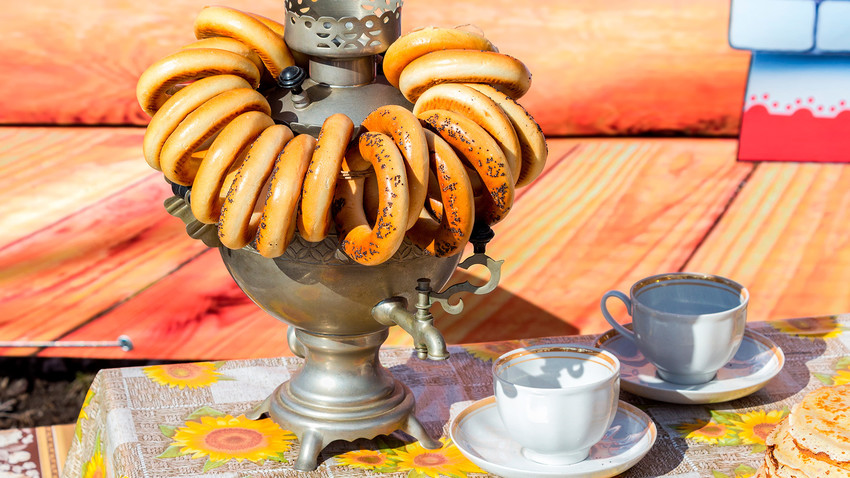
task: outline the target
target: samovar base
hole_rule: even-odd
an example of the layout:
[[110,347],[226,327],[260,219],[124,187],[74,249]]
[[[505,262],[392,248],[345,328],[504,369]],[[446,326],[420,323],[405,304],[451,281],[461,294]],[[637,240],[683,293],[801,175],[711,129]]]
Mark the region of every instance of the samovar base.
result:
[[360,438],[369,439],[401,430],[415,438],[426,448],[440,448],[440,443],[430,437],[414,415],[415,399],[410,389],[396,379],[379,363],[378,350],[388,335],[387,329],[372,333],[354,336],[324,336],[296,329],[295,336],[306,363],[293,378],[279,386],[271,395],[246,415],[255,420],[265,413],[281,427],[292,432],[298,437],[301,447],[294,468],[301,471],[316,470],[319,452],[334,440],[352,441]]

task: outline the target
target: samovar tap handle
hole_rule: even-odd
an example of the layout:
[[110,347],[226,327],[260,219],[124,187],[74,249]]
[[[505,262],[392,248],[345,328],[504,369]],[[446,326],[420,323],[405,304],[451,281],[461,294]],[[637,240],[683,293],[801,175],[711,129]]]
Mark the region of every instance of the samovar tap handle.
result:
[[466,270],[475,265],[484,265],[490,273],[489,280],[484,285],[476,286],[467,281],[453,285],[438,293],[431,292],[430,297],[431,303],[438,303],[448,313],[456,315],[462,311],[464,305],[462,299],[458,299],[457,303],[453,304],[449,302],[450,297],[461,292],[467,292],[479,295],[484,295],[494,290],[499,285],[501,268],[504,260],[496,261],[486,255],[486,244],[494,237],[494,233],[486,222],[478,221],[474,225],[470,240],[474,247],[474,254],[460,263],[458,267]]
[[182,220],[185,225],[187,234],[194,239],[200,240],[209,247],[214,248],[221,246],[216,225],[202,223],[195,218],[192,212],[190,204],[191,198],[191,188],[186,186],[179,185],[168,181],[171,186],[174,196],[167,198],[164,202],[164,207],[169,214]]

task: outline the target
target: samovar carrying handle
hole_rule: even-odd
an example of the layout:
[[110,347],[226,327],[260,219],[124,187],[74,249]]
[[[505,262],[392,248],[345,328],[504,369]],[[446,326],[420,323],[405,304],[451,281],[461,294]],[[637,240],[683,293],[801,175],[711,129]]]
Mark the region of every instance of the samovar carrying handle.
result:
[[436,303],[440,304],[446,312],[455,315],[461,312],[464,304],[460,298],[456,304],[450,304],[449,299],[457,293],[468,292],[479,295],[487,294],[496,288],[500,280],[500,273],[503,260],[496,261],[485,254],[486,245],[495,235],[487,223],[476,222],[470,240],[474,247],[474,253],[457,266],[465,270],[474,265],[484,265],[490,272],[489,280],[484,285],[476,286],[467,281],[453,285],[438,293],[433,291],[428,278],[418,279],[416,290],[417,294],[416,313],[407,312],[407,300],[402,297],[393,297],[382,301],[372,309],[372,315],[379,323],[390,326],[399,325],[412,336],[418,359],[444,360],[449,357],[444,337],[433,324],[433,316],[430,311],[431,306]]
[[467,292],[479,295],[487,294],[496,288],[500,280],[501,267],[504,260],[496,261],[486,255],[486,246],[495,234],[486,222],[475,222],[470,240],[474,247],[472,255],[461,262],[458,267],[466,270],[475,265],[484,265],[490,273],[487,283],[480,286],[476,286],[467,281],[453,285],[438,293],[430,293],[430,304],[437,303],[448,313],[456,315],[462,311],[464,303],[460,298],[456,304],[450,304],[449,300],[451,296],[461,292]]

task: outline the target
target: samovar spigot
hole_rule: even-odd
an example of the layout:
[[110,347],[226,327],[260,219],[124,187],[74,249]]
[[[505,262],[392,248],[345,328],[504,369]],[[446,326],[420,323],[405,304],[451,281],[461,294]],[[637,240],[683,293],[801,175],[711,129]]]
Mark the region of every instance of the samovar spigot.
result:
[[430,279],[420,278],[416,287],[417,295],[416,311],[412,313],[407,310],[407,300],[402,297],[394,297],[382,301],[372,309],[372,316],[380,323],[387,326],[398,325],[412,336],[418,358],[438,361],[447,359],[449,355],[444,337],[434,325],[430,308],[433,303],[431,299],[432,290],[430,284]]
[[444,338],[438,329],[433,325],[433,316],[430,311],[432,290],[429,278],[420,278],[416,287],[417,295],[416,311],[414,315],[415,320],[414,325],[414,330],[415,348],[418,358],[423,359],[438,360],[446,360],[449,356]]
[[432,290],[429,278],[418,278],[416,289],[417,295],[416,310],[412,313],[407,310],[407,300],[403,297],[392,297],[379,302],[372,310],[372,316],[379,323],[389,326],[398,325],[412,336],[418,359],[445,360],[449,355],[444,337],[433,324],[434,318],[429,308],[438,302],[448,314],[459,314],[463,308],[462,299],[453,304],[448,301],[456,293],[467,292],[479,295],[487,294],[496,288],[500,280],[501,267],[504,261],[496,261],[485,254],[485,246],[494,236],[492,229],[486,223],[476,223],[470,241],[474,247],[474,253],[457,266],[465,270],[474,265],[483,265],[488,269],[490,276],[488,282],[480,286],[476,286],[467,281],[453,285],[438,293]]

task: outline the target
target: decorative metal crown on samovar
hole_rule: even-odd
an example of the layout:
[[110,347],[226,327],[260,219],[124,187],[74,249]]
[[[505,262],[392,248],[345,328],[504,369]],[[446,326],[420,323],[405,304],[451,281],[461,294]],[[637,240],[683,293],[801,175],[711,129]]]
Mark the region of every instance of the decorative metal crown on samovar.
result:
[[[383,368],[377,356],[391,326],[399,325],[412,336],[418,358],[436,360],[449,358],[445,341],[433,323],[430,308],[437,302],[449,313],[461,313],[463,302],[448,302],[459,291],[485,295],[498,285],[501,262],[486,257],[484,247],[494,234],[489,226],[504,218],[510,208],[515,187],[527,184],[539,174],[546,157],[546,143],[534,120],[513,99],[527,91],[531,76],[519,60],[500,54],[483,36],[454,29],[426,29],[413,34],[392,58],[388,49],[400,38],[401,0],[286,0],[285,23],[223,7],[207,7],[197,18],[194,29],[199,41],[151,66],[140,78],[137,93],[141,106],[153,116],[145,138],[145,158],[152,167],[162,170],[176,194],[165,203],[167,212],[184,220],[188,235],[220,250],[223,261],[240,288],[267,313],[288,324],[289,349],[306,360],[300,371],[247,414],[253,419],[265,414],[298,436],[301,446],[295,469],[313,470],[322,449],[332,441],[374,437],[401,429],[429,448],[439,448],[413,414],[415,400],[410,390]],[[296,208],[308,195],[307,178],[320,167],[309,160],[327,152],[333,122],[342,124],[341,167],[333,166],[327,217],[315,213],[320,232],[314,235]],[[457,284],[441,291],[457,268],[477,265],[488,267],[491,277],[485,285]],[[420,172],[410,171],[416,134],[431,164]],[[395,129],[384,127],[388,137],[373,131],[377,116]],[[467,242],[474,244],[474,254],[461,263],[459,258]],[[378,182],[376,195],[362,192],[367,181]],[[408,164],[398,169],[391,157],[403,155]],[[363,202],[378,210],[367,222]],[[275,152],[264,162],[258,158],[269,147]],[[344,215],[354,216],[356,226],[345,226]],[[300,177],[291,187],[283,177]],[[252,198],[244,208],[240,195]],[[383,54],[383,76],[377,72]]]
[[377,75],[377,58],[400,36],[402,0],[358,0],[338,1],[286,0],[285,40],[289,48],[307,60],[308,77],[297,74],[297,69],[284,72],[278,83],[286,87],[267,95],[274,111],[273,117],[286,123],[296,132],[317,135],[324,120],[335,113],[345,113],[357,126],[373,111],[384,105],[402,105],[409,109],[413,106],[399,91]]

